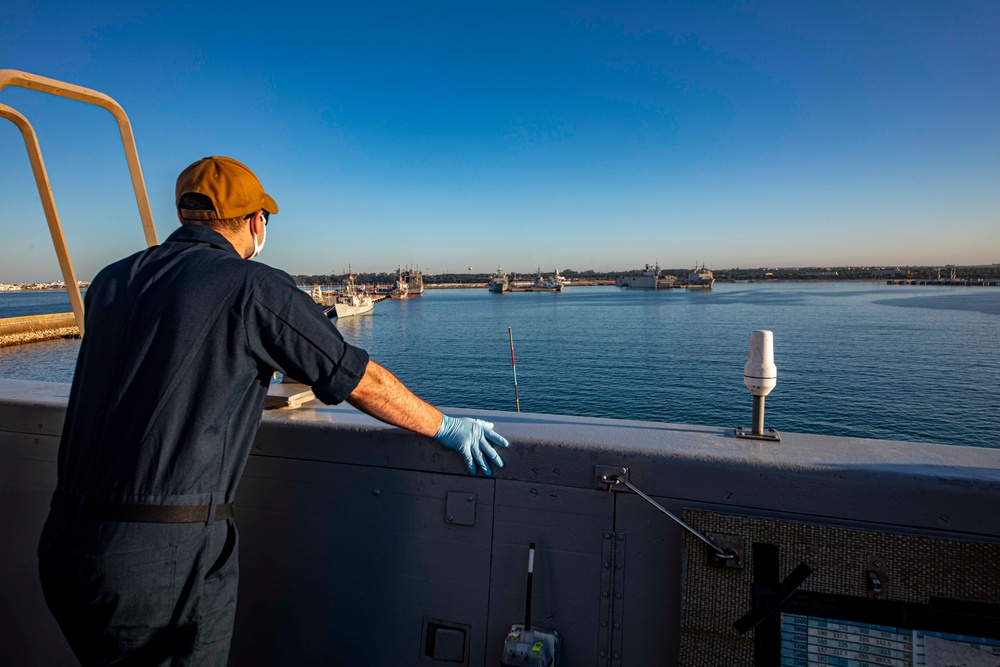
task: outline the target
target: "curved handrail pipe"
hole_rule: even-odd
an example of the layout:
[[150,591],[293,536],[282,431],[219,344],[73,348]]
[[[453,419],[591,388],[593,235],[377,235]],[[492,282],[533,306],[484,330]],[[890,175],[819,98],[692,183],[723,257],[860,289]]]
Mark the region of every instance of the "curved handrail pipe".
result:
[[[0,69],[0,91],[9,86],[15,86],[95,105],[105,109],[113,115],[118,124],[147,245],[152,246],[158,243],[153,219],[130,122],[123,108],[114,99],[100,92],[72,84],[12,69]],[[74,312],[82,337],[84,330],[82,300],[67,249],[35,132],[25,117],[9,106],[0,105],[1,115],[15,123],[24,137],[36,182]]]
[[16,125],[22,134],[57,257],[71,303],[76,323],[81,336],[84,334],[84,308],[81,294],[58,215],[54,199],[35,131],[28,120],[21,114],[9,106],[0,104],[0,117],[6,118]]

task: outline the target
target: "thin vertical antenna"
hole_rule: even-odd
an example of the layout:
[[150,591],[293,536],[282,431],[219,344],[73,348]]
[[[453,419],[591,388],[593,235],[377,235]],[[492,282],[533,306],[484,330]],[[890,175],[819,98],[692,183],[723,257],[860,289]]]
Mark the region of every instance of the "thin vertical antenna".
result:
[[535,552],[535,543],[531,542],[529,546],[528,571],[527,576],[526,602],[525,609],[524,631],[529,631],[531,627],[531,602],[532,586]]
[[516,371],[516,367],[512,334],[512,328],[508,327],[509,334],[510,346],[514,385],[516,407],[516,411],[520,413],[520,409]]

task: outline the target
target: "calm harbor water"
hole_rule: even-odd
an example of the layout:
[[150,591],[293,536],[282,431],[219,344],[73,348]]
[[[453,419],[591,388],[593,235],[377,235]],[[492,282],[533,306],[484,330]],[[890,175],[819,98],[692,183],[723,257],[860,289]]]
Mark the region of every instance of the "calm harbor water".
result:
[[[717,284],[712,291],[669,290],[654,292],[606,287],[568,287],[564,293],[491,294],[484,289],[427,290],[423,297],[377,303],[373,314],[338,322],[343,335],[392,370],[418,394],[437,405],[485,409],[515,409],[507,327],[513,328],[521,409],[525,411],[724,426],[750,425],[751,399],[741,380],[751,330],[773,330],[779,383],[767,400],[766,425],[782,431],[996,447],[1000,430],[1000,289],[836,283]],[[0,377],[70,381],[79,342],[62,340],[0,349]],[[0,317],[70,310],[66,292],[0,294]]]

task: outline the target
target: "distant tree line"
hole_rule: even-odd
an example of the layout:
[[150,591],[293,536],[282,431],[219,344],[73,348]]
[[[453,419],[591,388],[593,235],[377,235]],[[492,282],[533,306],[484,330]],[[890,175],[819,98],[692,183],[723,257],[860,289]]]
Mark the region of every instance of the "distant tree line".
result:
[[[489,282],[493,272],[488,273],[457,273],[423,274],[424,284],[472,284]],[[574,280],[614,280],[623,275],[642,272],[624,272],[620,271],[606,272],[597,272],[593,270],[578,271],[568,269],[559,271],[561,276]],[[336,285],[345,283],[348,273],[332,273],[324,275],[308,275],[302,274],[292,276],[298,285]],[[355,281],[361,284],[387,284],[395,282],[397,275],[396,271],[375,273],[354,273]],[[521,273],[509,273],[518,279],[531,279],[537,275],[537,271]],[[551,275],[552,271],[542,271],[543,275]]]
[[741,280],[818,280],[871,280],[916,279],[948,279],[954,267],[956,279],[964,280],[985,279],[995,279],[1000,277],[1000,265],[972,267],[931,266],[921,267],[794,267],[772,268],[736,268],[713,271],[717,281],[726,282]]
[[[858,267],[813,267],[743,268],[713,269],[717,282],[783,280],[863,280],[926,279],[949,278],[954,267],[956,279],[1000,279],[1000,263],[988,266]],[[491,273],[457,273],[423,274],[424,284],[472,284],[489,282]],[[563,269],[559,273],[568,279],[585,281],[614,280],[626,275],[641,275],[644,269],[633,269],[625,271],[604,271]],[[333,273],[324,275],[293,275],[298,285],[332,285],[343,284],[348,276],[343,273]],[[396,280],[396,271],[375,273],[355,273],[355,280],[362,284],[390,284]],[[690,268],[663,268],[661,274],[685,278],[690,272]],[[517,279],[529,279],[534,277],[538,272],[515,273]],[[550,275],[551,271],[542,271],[543,275]]]
[[[346,281],[348,274],[333,273],[325,275],[293,275],[293,279],[300,285],[330,285],[341,284]],[[395,282],[397,274],[395,270],[390,273],[388,272],[374,273],[354,273],[355,281],[361,284],[387,284]]]

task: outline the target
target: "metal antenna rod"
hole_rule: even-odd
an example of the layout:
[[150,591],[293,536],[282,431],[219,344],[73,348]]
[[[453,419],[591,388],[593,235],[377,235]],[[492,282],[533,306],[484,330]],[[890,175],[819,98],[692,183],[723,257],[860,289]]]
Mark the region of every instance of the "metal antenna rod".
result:
[[729,560],[734,559],[735,555],[725,551],[711,540],[678,517],[660,505],[647,495],[626,480],[615,475],[604,478],[609,484],[622,484],[645,500],[693,535],[713,549],[719,558]]
[[516,371],[516,367],[512,334],[512,329],[510,326],[508,329],[509,334],[511,358],[513,373],[514,388],[515,394],[516,410],[519,414],[520,409],[517,380]]
[[535,542],[529,544],[529,552],[527,578],[524,628],[526,632],[531,629],[531,605],[532,585],[535,554]]

